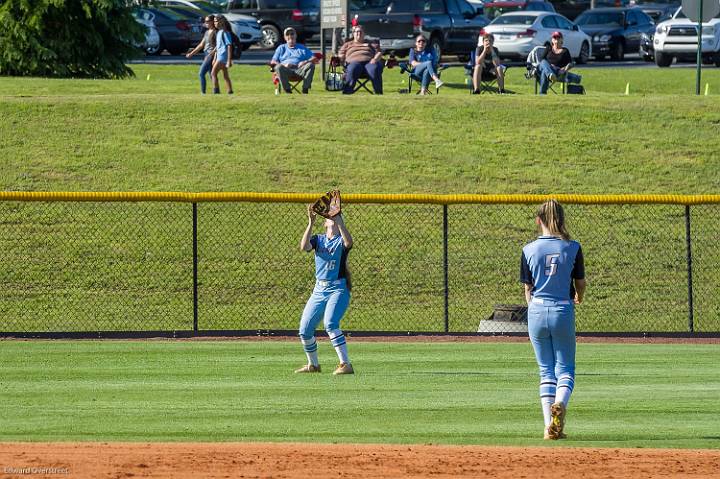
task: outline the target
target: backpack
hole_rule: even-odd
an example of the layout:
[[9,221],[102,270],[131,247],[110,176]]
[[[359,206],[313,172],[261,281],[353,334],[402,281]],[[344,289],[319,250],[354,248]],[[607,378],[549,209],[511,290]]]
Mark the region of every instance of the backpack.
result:
[[239,38],[235,33],[231,31],[230,34],[231,38],[232,50],[232,59],[235,60],[240,59],[242,54],[243,48],[242,50],[242,45]]
[[585,90],[583,86],[582,85],[572,84],[567,84],[566,87],[566,94],[585,94]]

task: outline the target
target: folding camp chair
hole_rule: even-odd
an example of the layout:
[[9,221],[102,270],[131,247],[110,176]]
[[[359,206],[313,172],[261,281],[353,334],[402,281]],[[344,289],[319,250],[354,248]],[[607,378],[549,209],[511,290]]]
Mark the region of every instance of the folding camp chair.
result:
[[[538,94],[541,73],[539,67],[542,58],[546,47],[542,46],[536,46],[529,54],[526,60],[526,66],[527,70],[524,77],[528,80],[533,79],[534,81],[534,88],[535,94]],[[556,82],[560,82],[561,86],[561,92],[565,94],[565,81],[558,78]],[[558,94],[554,87],[555,82],[551,81],[550,80],[549,90],[556,94]]]
[[[293,73],[289,75],[288,79],[291,86],[291,91],[300,94],[301,92],[299,88],[300,84],[304,81],[304,78],[299,75]],[[278,95],[282,93],[285,93],[280,82],[279,76],[274,70],[271,66],[272,79],[275,89],[275,95]]]
[[[484,69],[481,73],[479,88],[480,94],[487,93],[493,93],[498,94],[500,89],[496,86],[497,82],[497,76]],[[477,58],[475,50],[472,50],[470,56],[468,63],[464,65],[465,74],[467,78],[467,83],[469,86],[471,92],[473,92],[473,80],[474,70]],[[505,65],[501,65],[504,72],[508,69]]]
[[[406,73],[408,77],[408,93],[412,93],[412,88],[413,82],[422,83],[422,78],[418,75],[414,73],[414,67],[407,62],[399,62],[400,72],[402,74]],[[437,76],[441,77],[442,72],[450,66],[446,64],[438,64],[435,69]],[[437,87],[435,90],[436,94],[439,93],[439,89]],[[432,94],[428,89],[427,94]],[[421,92],[418,90],[418,94]]]
[[[344,83],[346,72],[346,64],[340,61],[339,57],[333,56],[330,60],[330,64],[328,73],[328,77],[335,78],[341,76]],[[355,93],[362,89],[366,91],[370,94],[375,94],[370,77],[367,74],[367,72],[363,71],[357,81],[353,89],[353,93]],[[388,68],[392,68],[389,65]]]
[[[304,78],[298,74],[291,73],[288,78],[289,82],[291,86],[291,92],[293,91],[299,94],[301,93],[300,89],[300,85],[304,82]],[[280,82],[279,76],[274,70],[273,66],[269,66],[272,73],[272,79],[275,89],[275,94],[278,95],[285,92],[284,91]],[[323,59],[323,53],[313,53],[313,62],[317,64],[317,63]]]

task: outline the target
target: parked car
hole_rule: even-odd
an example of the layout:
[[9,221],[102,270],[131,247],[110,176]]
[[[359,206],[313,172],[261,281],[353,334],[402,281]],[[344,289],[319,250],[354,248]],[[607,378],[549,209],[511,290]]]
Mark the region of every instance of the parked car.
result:
[[261,27],[262,38],[259,44],[266,49],[273,49],[285,41],[282,34],[286,27],[292,27],[296,30],[298,42],[303,42],[320,32],[319,0],[228,0],[228,12],[253,16],[257,19]]
[[491,20],[505,13],[516,11],[540,11],[555,12],[555,9],[552,3],[545,1],[529,0],[531,1],[521,0],[510,0],[506,1],[493,1],[485,2],[482,9],[484,15]]
[[645,13],[652,18],[654,23],[657,24],[672,17],[676,10],[680,7],[680,3],[676,0],[634,0],[634,5],[641,9]]
[[[675,58],[679,61],[695,61],[698,47],[697,41],[698,35],[697,24],[689,20],[683,12],[682,8],[678,8],[672,19],[660,23],[656,28],[653,41],[655,63],[661,67],[669,67]],[[720,68],[720,14],[708,22],[702,23],[701,43],[702,59],[704,63],[713,63]]]
[[[549,0],[554,6],[556,12],[571,20],[575,19],[584,11],[591,9],[592,5],[592,0]],[[633,0],[595,0],[594,8],[613,7],[621,7],[628,6]]]
[[592,49],[594,57],[599,61],[609,55],[614,60],[619,61],[624,59],[625,53],[632,53],[639,52],[642,34],[650,34],[654,31],[655,26],[651,18],[637,7],[625,7],[623,8],[600,8],[589,10],[578,16],[575,22],[583,31],[592,37]]
[[475,8],[478,13],[482,14],[483,12],[483,7],[485,2],[482,0],[467,0],[469,4]]
[[157,53],[160,47],[160,37],[157,29],[154,23],[154,17],[151,13],[134,10],[132,13],[136,21],[145,27],[146,31],[144,42],[136,46],[142,49],[147,54],[152,55]]
[[642,34],[641,37],[639,50],[641,58],[645,61],[650,62],[654,61],[654,46],[653,48],[654,31],[649,34]]
[[177,7],[182,8],[190,12],[194,11],[201,16],[221,14],[229,21],[232,31],[237,35],[244,50],[247,50],[251,45],[259,43],[262,39],[262,34],[260,25],[256,18],[248,15],[227,12],[212,2],[181,0],[159,0],[159,4],[168,7]]
[[476,48],[479,31],[489,23],[488,19],[478,13],[477,9],[464,0],[429,0],[422,2],[410,0],[350,0],[350,15],[363,26],[368,37],[380,39],[381,48],[395,52],[403,57],[415,43],[414,39],[419,34],[425,35],[429,40],[429,44],[436,51],[439,59],[441,54],[456,54],[469,59],[470,52]]
[[558,31],[562,33],[564,38],[564,45],[569,51],[572,57],[580,64],[586,63],[591,53],[591,38],[575,24],[563,16],[556,13],[523,11],[504,14],[494,19],[483,31],[494,34],[495,40],[494,45],[498,50],[501,57],[511,59],[524,61],[535,46],[549,46],[552,33]]
[[198,16],[189,16],[185,14],[165,8],[157,7],[144,7],[136,10],[142,15],[146,15],[146,12],[152,15],[152,20],[158,32],[160,39],[160,45],[157,54],[161,54],[163,50],[167,50],[171,55],[179,55],[191,48],[201,41],[203,32],[201,23],[198,20]]

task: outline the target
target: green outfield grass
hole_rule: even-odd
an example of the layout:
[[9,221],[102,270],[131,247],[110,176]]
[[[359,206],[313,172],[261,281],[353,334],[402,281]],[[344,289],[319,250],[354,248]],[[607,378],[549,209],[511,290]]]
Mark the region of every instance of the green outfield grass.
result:
[[[542,418],[539,405],[537,371],[530,343],[353,343],[349,344],[357,375],[333,378],[331,371],[338,360],[327,341],[320,343],[323,374],[300,376],[291,371],[305,362],[301,347],[297,342],[264,342],[78,341],[3,342],[0,352],[3,406],[0,415],[0,441],[276,441],[530,445],[550,445],[542,440]],[[568,440],[550,444],[566,446],[720,448],[720,406],[720,376],[716,368],[720,357],[720,345],[658,345],[582,344],[578,346],[578,373],[567,421]]]

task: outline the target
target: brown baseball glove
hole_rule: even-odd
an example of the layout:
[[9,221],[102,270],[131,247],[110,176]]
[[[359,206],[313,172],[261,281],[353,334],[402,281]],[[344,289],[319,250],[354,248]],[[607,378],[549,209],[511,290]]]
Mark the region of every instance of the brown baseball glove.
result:
[[326,218],[332,219],[341,213],[341,198],[339,190],[332,190],[325,194],[312,205],[312,210],[317,214]]

